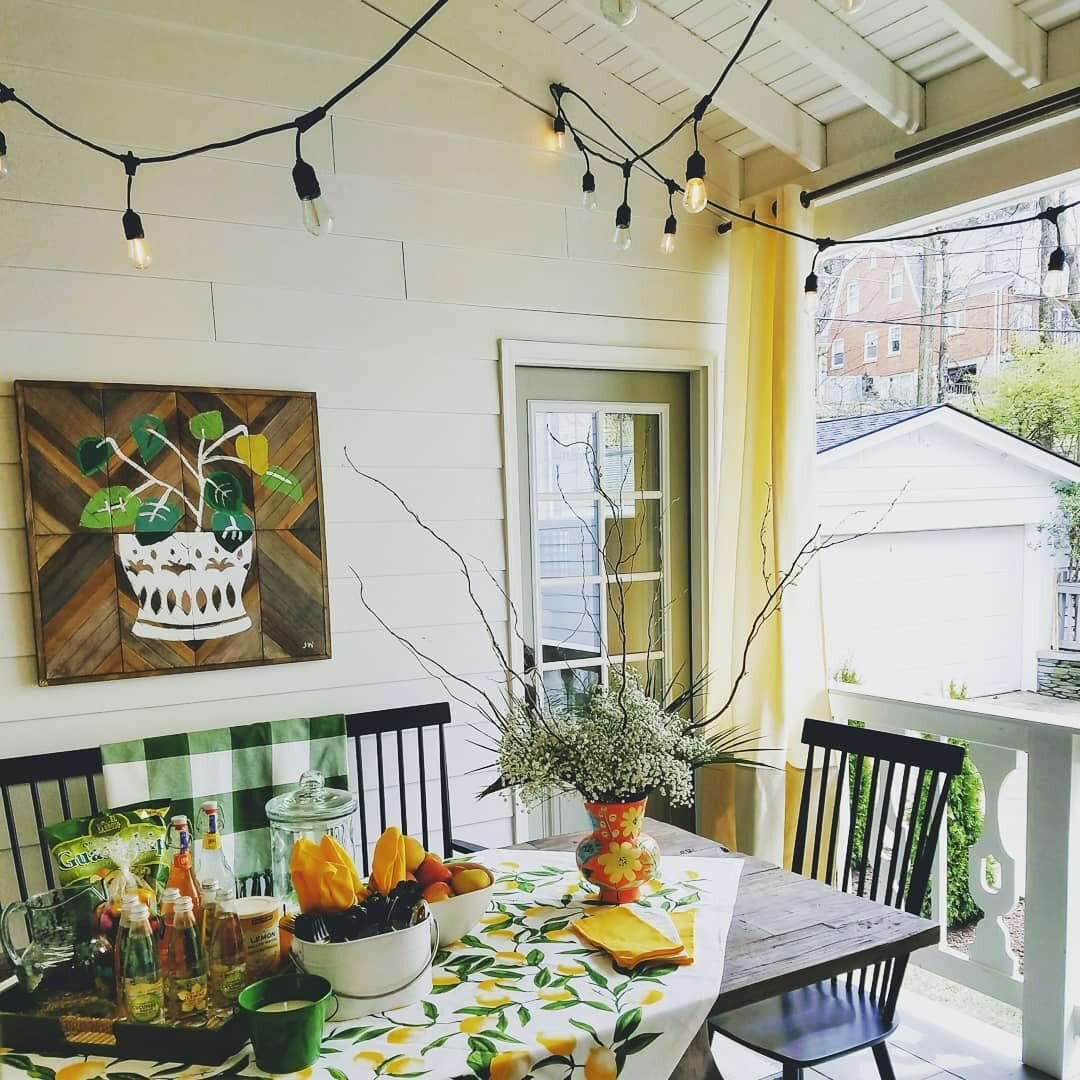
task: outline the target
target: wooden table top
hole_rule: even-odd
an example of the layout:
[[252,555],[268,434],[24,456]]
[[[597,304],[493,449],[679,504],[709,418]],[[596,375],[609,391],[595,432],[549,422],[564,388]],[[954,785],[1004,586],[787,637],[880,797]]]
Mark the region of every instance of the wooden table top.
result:
[[[718,1012],[745,1005],[886,959],[901,956],[939,941],[938,924],[788,872],[763,860],[728,853],[717,843],[677,827],[647,818],[643,829],[657,840],[662,854],[712,858],[741,857],[744,862],[727,948],[721,989],[717,1002]],[[531,842],[521,847],[552,850],[573,850],[581,834],[569,834]]]

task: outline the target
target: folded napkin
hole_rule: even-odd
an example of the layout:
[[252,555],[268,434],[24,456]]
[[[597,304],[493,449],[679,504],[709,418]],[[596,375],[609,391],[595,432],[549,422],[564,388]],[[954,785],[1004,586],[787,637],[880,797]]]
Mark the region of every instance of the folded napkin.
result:
[[582,940],[608,953],[620,967],[629,969],[647,961],[660,960],[680,964],[693,963],[694,910],[670,914],[660,909],[624,906],[612,906],[572,923],[571,927]]

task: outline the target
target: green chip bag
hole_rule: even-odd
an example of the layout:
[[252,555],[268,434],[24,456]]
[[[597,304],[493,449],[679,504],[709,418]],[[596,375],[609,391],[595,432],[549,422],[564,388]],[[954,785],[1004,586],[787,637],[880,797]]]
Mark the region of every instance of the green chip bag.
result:
[[42,839],[52,854],[60,887],[66,887],[103,878],[111,901],[118,903],[123,893],[131,889],[146,890],[155,901],[168,875],[167,831],[170,803],[152,806],[137,804],[103,811],[91,816],[74,818],[44,827],[41,831]]

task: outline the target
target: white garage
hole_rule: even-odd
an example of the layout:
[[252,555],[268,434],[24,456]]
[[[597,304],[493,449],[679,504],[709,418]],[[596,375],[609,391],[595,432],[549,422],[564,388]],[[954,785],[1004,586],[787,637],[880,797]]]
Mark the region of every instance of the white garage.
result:
[[1055,574],[1064,556],[1048,547],[1039,528],[1056,510],[1055,484],[1080,480],[1080,467],[947,404],[824,421],[818,423],[818,489],[824,529],[842,535],[869,533],[826,552],[823,570],[827,646],[831,671],[848,666],[864,685],[906,695],[947,695],[950,682],[967,686],[969,696],[1036,688],[1036,654],[1051,647],[1054,630]]

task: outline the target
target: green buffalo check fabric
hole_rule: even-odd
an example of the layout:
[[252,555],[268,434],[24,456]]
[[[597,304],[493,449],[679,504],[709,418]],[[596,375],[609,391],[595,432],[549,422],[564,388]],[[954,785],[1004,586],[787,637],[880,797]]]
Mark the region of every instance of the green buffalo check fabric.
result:
[[341,715],[291,719],[105,744],[102,748],[103,774],[108,802],[112,807],[168,798],[172,814],[187,814],[195,826],[203,800],[218,799],[222,809],[225,854],[239,879],[268,871],[271,865],[269,831],[264,807],[270,798],[295,787],[302,772],[312,769],[323,773],[329,786],[348,788],[345,727],[345,717]]

